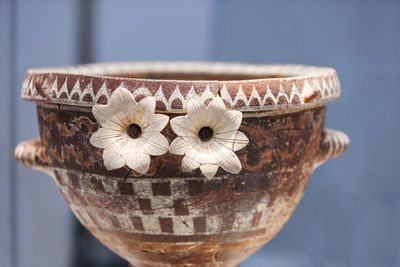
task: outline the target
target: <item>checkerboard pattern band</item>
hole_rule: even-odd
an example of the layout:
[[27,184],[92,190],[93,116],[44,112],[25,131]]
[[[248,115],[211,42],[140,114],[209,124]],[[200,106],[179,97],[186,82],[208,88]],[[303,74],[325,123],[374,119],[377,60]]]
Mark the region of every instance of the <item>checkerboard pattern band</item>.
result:
[[[54,172],[55,179],[62,193],[81,222],[88,227],[98,227],[102,229],[120,229],[126,232],[165,235],[184,235],[205,234],[209,235],[225,233],[250,231],[265,228],[271,219],[271,214],[267,195],[252,206],[246,205],[247,209],[233,208],[233,210],[216,211],[207,204],[195,206],[190,204],[189,198],[201,194],[202,178],[187,178],[151,179],[129,178],[121,185],[120,178],[114,178],[98,175],[80,173],[57,168]],[[118,203],[124,203],[122,209],[110,211],[110,207],[114,206],[113,202]],[[213,179],[224,179],[223,175]],[[101,198],[102,202],[96,203]]]

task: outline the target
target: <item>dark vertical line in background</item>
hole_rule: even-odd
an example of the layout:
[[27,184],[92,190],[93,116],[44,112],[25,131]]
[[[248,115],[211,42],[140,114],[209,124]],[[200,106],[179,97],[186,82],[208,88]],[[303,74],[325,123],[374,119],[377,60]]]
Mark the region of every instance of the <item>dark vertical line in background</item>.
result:
[[78,18],[78,22],[76,25],[77,28],[76,31],[78,33],[77,52],[77,59],[78,63],[87,63],[92,61],[92,54],[93,20],[93,10],[94,6],[93,4],[93,0],[77,0],[77,7],[78,9],[77,14],[79,14]]
[[[17,0],[11,0],[10,3],[10,49],[9,65],[10,75],[9,80],[10,78],[10,124],[9,128],[10,136],[10,149],[9,154],[11,158],[14,154],[14,150],[16,143],[16,103],[18,96],[16,85],[16,76],[17,44]],[[16,164],[12,157],[9,162],[9,179],[11,192],[10,193],[10,220],[11,242],[11,265],[14,267],[18,267],[18,247],[17,214],[17,193],[18,195],[17,187]]]
[[210,36],[211,43],[210,60],[215,61],[220,61],[221,59],[221,55],[220,51],[221,47],[221,37],[220,39],[221,33],[221,24],[222,8],[223,2],[226,0],[216,0],[211,2],[213,6],[212,9],[211,20],[212,20],[210,32],[211,38]]
[[[78,64],[87,63],[92,62],[93,58],[92,50],[93,40],[93,22],[94,0],[77,0],[77,13],[78,15],[76,27],[77,38],[77,45],[76,49],[77,55],[76,59]],[[86,254],[88,250],[90,250],[87,230],[79,223],[75,217],[73,217],[72,227],[73,231],[72,247],[72,253],[70,261],[70,266],[93,267]]]

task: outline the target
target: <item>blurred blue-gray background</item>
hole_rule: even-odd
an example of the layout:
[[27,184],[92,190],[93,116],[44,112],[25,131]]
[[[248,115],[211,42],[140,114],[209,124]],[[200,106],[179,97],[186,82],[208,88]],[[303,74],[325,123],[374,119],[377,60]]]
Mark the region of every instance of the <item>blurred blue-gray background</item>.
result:
[[192,60],[299,63],[335,67],[342,83],[342,98],[328,104],[326,127],[345,131],[351,138],[351,147],[346,154],[323,165],[316,170],[305,197],[284,229],[263,249],[243,263],[241,267],[260,266],[293,267],[400,266],[400,138],[400,1],[390,0],[306,0],[300,1],[278,0],[271,1],[251,0],[244,1],[192,0],[79,1],[75,0],[0,0],[0,116],[2,125],[0,135],[0,265],[6,267],[73,267],[105,267],[128,266],[124,262],[88,235],[75,219],[57,190],[51,178],[42,173],[17,165],[13,158],[13,150],[17,142],[37,137],[38,133],[34,103],[25,102],[19,99],[20,88],[26,69],[32,67],[71,64],[86,62],[152,60]]

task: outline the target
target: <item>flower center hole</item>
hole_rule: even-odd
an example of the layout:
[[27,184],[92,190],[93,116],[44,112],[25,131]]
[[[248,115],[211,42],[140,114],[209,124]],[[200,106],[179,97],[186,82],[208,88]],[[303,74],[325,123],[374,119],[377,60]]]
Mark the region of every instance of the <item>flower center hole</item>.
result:
[[142,134],[142,130],[140,126],[134,123],[132,124],[130,124],[127,129],[127,132],[130,137],[134,139],[139,138]]
[[199,135],[200,140],[204,142],[207,141],[211,140],[214,134],[213,128],[212,130],[210,127],[202,127],[199,131],[198,135]]

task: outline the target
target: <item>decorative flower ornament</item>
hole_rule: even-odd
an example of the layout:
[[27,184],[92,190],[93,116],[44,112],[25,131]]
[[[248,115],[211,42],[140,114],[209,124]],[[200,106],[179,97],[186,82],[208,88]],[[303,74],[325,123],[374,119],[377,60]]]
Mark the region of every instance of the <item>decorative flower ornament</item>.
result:
[[103,154],[103,161],[107,170],[112,170],[120,168],[126,165],[130,168],[142,174],[146,173],[150,166],[150,155],[161,155],[167,153],[169,144],[168,141],[160,132],[168,123],[169,117],[161,114],[154,114],[155,110],[155,101],[154,97],[146,97],[137,104],[131,93],[127,89],[121,88],[117,88],[112,95],[107,105],[94,105],[92,109],[93,115],[101,126],[90,138],[90,142],[93,146],[104,149]]
[[240,172],[242,167],[240,162],[234,151],[239,150],[247,145],[249,141],[245,134],[238,131],[242,120],[242,112],[235,110],[227,110],[224,103],[221,98],[217,97],[212,100],[207,107],[199,101],[191,99],[188,103],[188,112],[186,116],[180,116],[175,118],[170,121],[171,128],[178,137],[171,143],[169,150],[172,154],[184,155],[182,162],[182,168],[184,172],[189,172],[197,168],[209,179],[214,177],[219,167],[221,167],[228,172],[236,174]]

